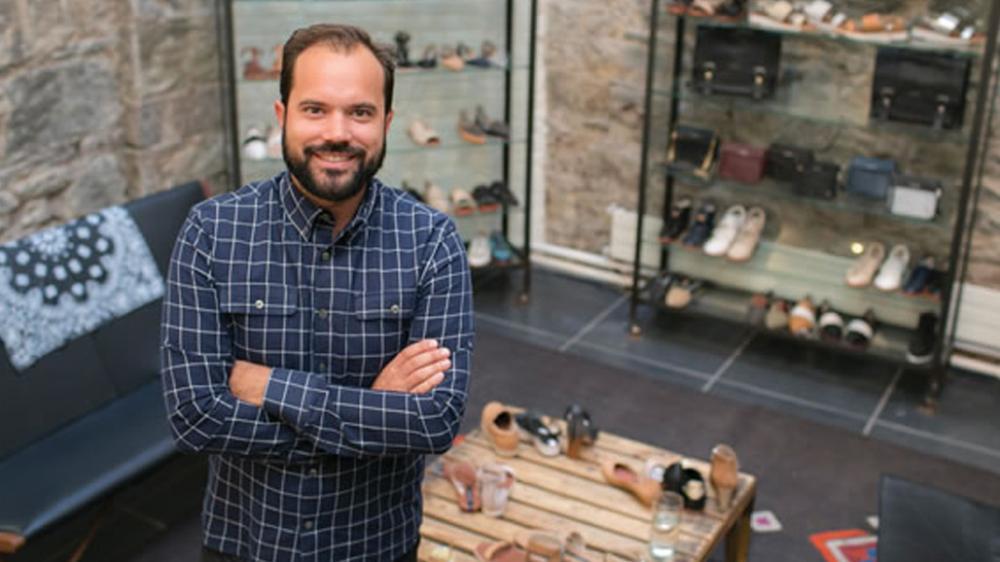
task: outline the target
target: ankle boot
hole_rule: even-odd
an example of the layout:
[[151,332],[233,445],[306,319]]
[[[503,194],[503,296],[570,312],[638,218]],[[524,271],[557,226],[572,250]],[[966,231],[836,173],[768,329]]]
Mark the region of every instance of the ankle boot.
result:
[[720,443],[713,448],[711,456],[711,465],[709,479],[715,491],[717,505],[720,511],[727,511],[731,506],[733,497],[738,485],[738,473],[739,469],[737,456],[730,446]]

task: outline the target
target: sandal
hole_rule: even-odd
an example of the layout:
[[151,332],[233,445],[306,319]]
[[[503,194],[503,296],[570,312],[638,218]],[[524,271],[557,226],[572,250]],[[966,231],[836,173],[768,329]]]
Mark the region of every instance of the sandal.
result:
[[477,207],[476,201],[468,192],[461,188],[453,188],[450,193],[450,198],[454,215],[459,216],[467,216],[475,212]]
[[436,146],[440,144],[440,139],[436,132],[420,118],[416,118],[410,125],[408,129],[409,135],[413,142],[420,146]]
[[584,447],[593,445],[597,438],[598,434],[598,429],[593,423],[589,414],[580,405],[574,404],[568,407],[564,415],[567,426],[567,447],[566,452],[568,457],[577,459],[582,458],[582,451]]
[[555,431],[544,423],[541,416],[532,412],[518,413],[515,417],[522,439],[531,441],[542,456],[557,456],[561,451],[560,443],[558,438],[559,432]]
[[454,49],[450,47],[443,47],[440,52],[440,62],[443,67],[453,71],[461,71],[464,67],[465,63],[463,59],[457,55]]
[[544,550],[548,552],[555,552],[555,547],[558,543],[562,557],[555,560],[586,562],[596,562],[590,555],[586,548],[586,543],[582,535],[576,531],[559,532],[535,529],[527,529],[516,532],[514,536],[514,543],[518,546],[526,549],[533,553],[538,550]]
[[477,470],[470,462],[445,460],[443,466],[443,474],[452,484],[456,493],[456,500],[461,510],[467,512],[480,511],[482,504]]
[[602,464],[602,473],[606,481],[612,485],[628,491],[646,507],[651,507],[661,493],[661,485],[656,481],[642,474],[624,462],[611,459],[606,459]]

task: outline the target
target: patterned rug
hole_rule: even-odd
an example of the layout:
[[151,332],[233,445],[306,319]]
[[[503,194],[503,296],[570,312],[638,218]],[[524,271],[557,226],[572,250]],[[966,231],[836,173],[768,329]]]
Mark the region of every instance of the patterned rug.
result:
[[847,529],[849,530],[829,531],[810,535],[810,540],[823,557],[826,562],[877,562],[877,537],[865,531],[857,529]]

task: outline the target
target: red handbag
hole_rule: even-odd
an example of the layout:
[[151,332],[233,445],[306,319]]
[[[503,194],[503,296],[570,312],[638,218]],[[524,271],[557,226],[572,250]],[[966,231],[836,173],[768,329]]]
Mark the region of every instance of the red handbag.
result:
[[766,157],[766,149],[736,142],[724,142],[721,147],[721,154],[719,172],[720,178],[746,183],[756,183],[760,181],[764,173]]

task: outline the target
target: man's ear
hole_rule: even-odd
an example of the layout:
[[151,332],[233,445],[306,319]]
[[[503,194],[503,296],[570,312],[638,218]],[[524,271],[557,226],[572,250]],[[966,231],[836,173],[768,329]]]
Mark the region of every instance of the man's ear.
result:
[[394,112],[391,110],[386,114],[385,123],[385,129],[384,133],[387,138],[389,132],[390,126],[394,116]]
[[274,109],[275,113],[278,123],[279,127],[284,128],[285,110],[285,105],[279,100],[274,100]]

